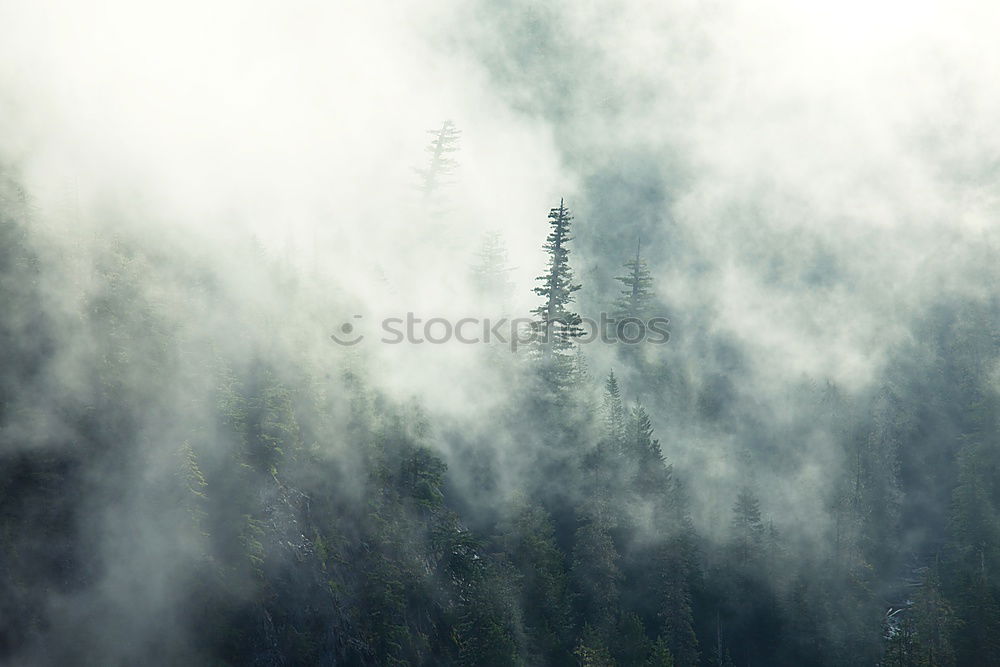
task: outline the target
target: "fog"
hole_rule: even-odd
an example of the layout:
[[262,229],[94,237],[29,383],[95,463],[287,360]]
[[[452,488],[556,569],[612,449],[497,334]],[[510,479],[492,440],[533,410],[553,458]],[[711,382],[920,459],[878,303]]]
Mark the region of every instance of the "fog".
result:
[[[669,343],[641,348],[642,363],[601,342],[581,346],[591,380],[578,406],[582,434],[599,429],[602,382],[613,367],[629,404],[640,400],[649,411],[666,460],[685,484],[693,524],[708,546],[732,540],[730,512],[739,487],[754,487],[765,519],[777,527],[801,562],[821,556],[840,525],[833,501],[851,470],[851,438],[883,439],[905,488],[897,551],[925,552],[945,531],[951,481],[922,488],[910,474],[964,430],[958,418],[923,401],[942,390],[933,358],[967,354],[990,329],[997,284],[1000,85],[1000,7],[984,1],[550,2],[171,2],[0,0],[0,167],[30,198],[22,210],[29,246],[39,259],[38,299],[47,319],[45,363],[36,378],[21,383],[3,428],[5,455],[72,449],[81,436],[65,405],[92,404],[95,362],[114,328],[95,306],[111,274],[152,313],[130,334],[119,389],[135,398],[134,455],[121,471],[91,470],[80,521],[102,565],[78,590],[43,596],[59,645],[86,642],[91,655],[126,660],[186,632],[181,593],[202,547],[177,532],[181,519],[160,511],[178,443],[203,438],[195,447],[206,468],[240,447],[217,423],[219,377],[264,357],[284,382],[316,381],[313,401],[334,433],[354,433],[347,403],[369,401],[378,420],[411,408],[421,415],[406,425],[448,464],[453,505],[476,530],[541,480],[533,453],[549,436],[506,426],[529,385],[531,359],[503,345],[380,343],[384,318],[525,317],[540,301],[532,291],[545,268],[546,214],[563,199],[574,215],[571,264],[581,287],[574,306],[588,318],[609,310],[637,244],[652,273],[658,314],[671,318]],[[461,131],[453,169],[430,194],[420,188],[429,143],[446,119]],[[491,232],[503,240],[509,291],[486,295],[473,281],[481,245]],[[365,458],[348,435],[317,445],[317,455],[343,471],[343,486],[360,495]],[[988,350],[971,366],[989,401],[1000,387],[1000,356]],[[934,323],[962,303],[976,310],[959,340]],[[347,321],[365,338],[356,346],[338,346],[330,337]],[[5,307],[13,331],[36,336],[34,319]],[[909,437],[920,441],[918,463],[894,462]],[[328,380],[346,373],[364,379],[364,392]],[[111,632],[97,632],[82,618],[92,606]],[[493,486],[481,487],[480,455],[492,462]],[[130,260],[104,271],[115,244]],[[41,664],[54,657],[30,643],[29,656]],[[122,650],[127,636],[149,638]],[[137,595],[145,614],[129,613]]]

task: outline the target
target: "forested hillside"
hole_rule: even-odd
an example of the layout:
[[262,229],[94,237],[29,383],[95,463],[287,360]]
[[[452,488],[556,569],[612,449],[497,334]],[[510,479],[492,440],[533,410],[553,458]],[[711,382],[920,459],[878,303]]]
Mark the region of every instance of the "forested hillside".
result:
[[[616,346],[613,370],[596,377],[571,325],[522,354],[476,350],[509,378],[501,401],[465,407],[474,438],[434,421],[418,402],[393,401],[370,381],[363,356],[295,339],[323,334],[276,323],[263,297],[239,303],[226,272],[254,282],[257,295],[276,289],[308,319],[312,295],[292,271],[247,241],[219,268],[168,242],[155,247],[124,234],[90,239],[92,254],[80,250],[81,239],[35,247],[47,226],[27,193],[8,177],[3,192],[2,495],[2,656],[12,664],[190,664],[975,665],[1000,664],[1000,485],[996,370],[1000,361],[997,294],[937,302],[909,322],[913,334],[869,390],[850,395],[822,377],[790,386],[797,414],[768,423],[744,424],[745,400],[710,384],[696,388],[682,382],[684,361],[649,343]],[[746,434],[736,482],[720,491],[727,515],[705,522],[691,503],[704,472],[674,466],[675,436],[695,429]],[[762,502],[761,469],[795,470],[805,442],[821,437],[829,466],[817,471],[824,514],[810,530],[796,517],[797,507]],[[569,322],[573,300],[571,214],[560,205],[550,214],[549,265],[538,282],[537,326],[553,313]],[[660,307],[642,255],[623,261],[618,312],[638,316]],[[499,451],[522,460],[513,489],[503,479]]]
[[0,667],[163,666],[1000,667],[1000,3],[983,0],[406,0],[383,2],[311,0],[0,0]]

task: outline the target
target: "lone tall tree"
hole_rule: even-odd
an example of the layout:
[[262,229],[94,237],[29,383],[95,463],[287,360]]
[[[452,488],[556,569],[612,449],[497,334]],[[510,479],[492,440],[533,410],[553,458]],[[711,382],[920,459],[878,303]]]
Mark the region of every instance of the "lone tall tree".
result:
[[425,197],[429,197],[436,193],[441,184],[443,179],[453,174],[458,162],[450,155],[458,150],[458,143],[461,133],[451,120],[445,120],[440,129],[427,131],[434,137],[425,150],[431,155],[427,168],[418,170],[421,180],[421,191]]
[[750,488],[744,487],[739,493],[733,508],[732,524],[737,561],[741,565],[745,565],[752,561],[759,551],[764,531],[764,527],[761,517],[759,500]]
[[619,384],[612,369],[605,384],[604,409],[607,441],[616,454],[621,454],[624,450],[626,439],[626,414]]
[[640,244],[637,243],[635,258],[627,261],[624,266],[628,271],[626,275],[615,277],[623,286],[619,297],[615,303],[615,317],[620,320],[626,318],[638,318],[642,319],[647,316],[652,298],[652,289],[653,281],[646,263],[640,256]]
[[542,284],[533,291],[544,299],[543,303],[531,312],[536,317],[533,326],[535,335],[542,345],[543,358],[551,360],[553,353],[563,353],[572,347],[574,339],[582,335],[581,320],[578,314],[568,309],[574,299],[573,294],[582,287],[573,283],[573,277],[569,262],[568,242],[572,240],[570,229],[572,217],[561,198],[559,207],[551,209],[548,218],[551,230],[543,247],[549,255],[547,272],[536,279]]

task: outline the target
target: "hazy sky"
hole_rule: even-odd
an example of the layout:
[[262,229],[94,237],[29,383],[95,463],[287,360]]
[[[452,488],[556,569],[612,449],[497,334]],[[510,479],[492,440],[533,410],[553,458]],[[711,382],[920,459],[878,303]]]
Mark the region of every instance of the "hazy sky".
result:
[[[807,371],[862,378],[881,342],[896,335],[885,309],[907,308],[930,291],[966,281],[963,247],[991,238],[997,198],[992,182],[1000,146],[1000,88],[994,84],[1000,56],[994,35],[1000,10],[988,2],[640,2],[552,3],[534,8],[476,3],[164,2],[0,2],[0,150],[23,167],[28,183],[48,207],[71,189],[86,217],[98,201],[122,202],[151,225],[193,227],[200,237],[227,226],[245,228],[306,264],[316,261],[317,239],[341,249],[342,279],[358,281],[373,263],[433,303],[441,262],[464,263],[483,229],[503,229],[523,292],[538,269],[545,211],[561,196],[582,213],[603,193],[582,190],[580,175],[592,173],[594,157],[613,163],[615,155],[638,145],[679,169],[658,175],[671,195],[671,209],[660,212],[713,268],[696,283],[661,266],[665,287],[679,304],[691,297],[716,309],[718,326],[752,335],[764,354],[777,350]],[[465,133],[446,244],[414,218],[413,168],[422,165],[426,134],[447,117]],[[828,272],[828,283],[799,290],[811,270]],[[545,102],[557,94],[575,105],[547,113]],[[413,276],[428,275],[430,285],[416,290]]]

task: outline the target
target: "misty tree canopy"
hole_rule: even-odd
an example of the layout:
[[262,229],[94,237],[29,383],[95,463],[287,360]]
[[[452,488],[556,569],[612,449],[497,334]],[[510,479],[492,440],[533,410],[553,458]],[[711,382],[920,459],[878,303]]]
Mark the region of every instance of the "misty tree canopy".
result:
[[1000,124],[1000,5],[983,1],[802,3],[496,2],[333,3],[8,0],[0,4],[0,665],[764,667],[1000,667]]

